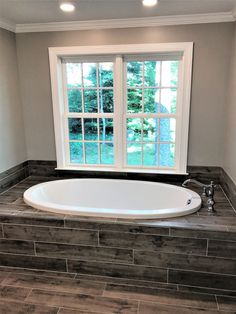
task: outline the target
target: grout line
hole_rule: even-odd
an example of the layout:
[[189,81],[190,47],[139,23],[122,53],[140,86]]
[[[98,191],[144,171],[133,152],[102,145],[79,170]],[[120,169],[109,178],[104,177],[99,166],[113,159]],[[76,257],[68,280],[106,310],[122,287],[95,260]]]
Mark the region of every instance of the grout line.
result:
[[139,299],[138,301],[137,310],[137,314],[139,314],[140,310],[140,305],[141,301]]
[[100,232],[101,231],[97,230],[97,244],[99,248],[100,246]]
[[66,257],[65,261],[66,265],[66,272],[69,273],[68,266],[68,259]]
[[34,246],[34,250],[35,256],[37,256],[36,247],[36,243],[37,242],[33,241]]
[[[33,289],[34,288],[29,288],[30,290],[26,297],[25,297],[24,301],[28,302],[27,301],[27,300]],[[21,288],[20,286],[19,289]]]
[[218,310],[220,310],[219,303],[218,302],[217,295],[214,295],[217,307]]
[[207,244],[206,251],[206,255],[208,258],[209,248],[209,239],[207,239]]
[[4,230],[3,225],[4,224],[1,224],[2,234],[2,238],[5,238]]
[[102,290],[102,295],[100,296],[105,296],[105,294],[107,286],[108,283],[106,281],[104,284],[103,292]]

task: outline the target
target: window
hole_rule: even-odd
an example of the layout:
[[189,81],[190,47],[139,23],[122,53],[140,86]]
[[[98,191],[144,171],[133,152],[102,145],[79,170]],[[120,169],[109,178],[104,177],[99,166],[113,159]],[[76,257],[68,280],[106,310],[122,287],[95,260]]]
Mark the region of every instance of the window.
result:
[[82,62],[78,61],[72,62],[65,62],[63,72],[66,83],[66,90],[64,86],[65,100],[65,119],[68,124],[68,128],[67,133],[69,137],[67,143],[67,149],[69,152],[69,163],[73,165],[114,165],[114,70],[114,66],[113,62],[106,61],[98,62]]
[[177,173],[186,173],[187,155],[188,127],[190,100],[192,49],[192,43],[178,43],[176,44],[162,44],[111,46],[49,48],[53,103],[58,169],[96,170]]

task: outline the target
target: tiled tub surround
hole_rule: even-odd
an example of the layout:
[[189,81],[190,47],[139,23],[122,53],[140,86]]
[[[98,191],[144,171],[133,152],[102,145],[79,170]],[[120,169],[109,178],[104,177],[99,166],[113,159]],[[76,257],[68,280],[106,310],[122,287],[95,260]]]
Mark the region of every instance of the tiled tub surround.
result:
[[0,173],[0,194],[11,187],[24,179],[29,176],[29,172],[28,162],[24,162],[3,172],[4,173]]
[[[139,306],[139,313],[173,313],[171,306],[175,305],[193,308],[205,308],[208,314],[218,309],[222,310],[235,311],[236,293],[236,214],[219,185],[216,190],[216,205],[217,213],[213,215],[208,213],[204,207],[198,213],[186,217],[153,221],[134,221],[110,219],[64,216],[38,211],[24,204],[22,197],[24,191],[29,187],[37,183],[54,179],[56,178],[30,177],[0,195],[0,270],[6,270],[0,273],[0,283],[4,272],[25,272],[21,269],[31,269],[32,274],[42,274],[46,271],[50,271],[51,276],[56,276],[56,272],[60,272],[61,276],[95,282],[109,282],[102,294],[102,298],[91,296],[89,292],[80,292],[90,296],[83,298],[78,290],[73,290],[74,280],[70,279],[71,283],[61,288],[49,287],[49,292],[45,293],[41,280],[47,281],[43,276],[38,279],[27,278],[2,281],[0,288],[0,296],[11,294],[12,286],[20,285],[26,289],[27,298],[19,297],[27,303],[39,301],[45,305],[49,305],[57,308],[71,303],[73,299],[85,301],[77,304],[86,304],[74,308],[85,310],[90,302],[108,307],[101,309],[99,313],[136,313]],[[115,300],[115,309],[110,306],[110,298]],[[178,313],[195,313],[192,309],[188,312],[187,308]],[[165,309],[166,305],[160,307],[159,303],[168,304],[171,309]],[[27,288],[34,288],[28,296]],[[62,299],[65,298],[65,303],[60,303]],[[72,313],[63,311],[58,313]]]

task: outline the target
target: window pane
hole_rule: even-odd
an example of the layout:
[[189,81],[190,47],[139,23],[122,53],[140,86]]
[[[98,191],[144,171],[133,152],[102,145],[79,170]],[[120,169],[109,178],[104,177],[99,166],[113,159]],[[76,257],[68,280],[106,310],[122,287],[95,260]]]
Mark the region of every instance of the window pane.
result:
[[84,119],[84,138],[85,140],[94,141],[98,140],[97,119],[91,118],[88,118]]
[[142,123],[141,119],[137,118],[132,118],[134,119],[127,119],[127,141],[141,141],[142,137],[142,131],[141,133],[142,127]]
[[177,61],[162,61],[162,74],[161,78],[162,82],[162,87],[166,87],[177,86],[178,80],[178,68],[179,62]]
[[175,146],[172,144],[160,144],[159,164],[160,166],[165,167],[172,167],[174,166],[175,150]]
[[96,63],[83,63],[83,81],[84,87],[96,87],[97,85],[97,68]]
[[160,90],[158,89],[144,89],[144,112],[147,113],[158,113],[158,108],[160,101]]
[[147,86],[160,86],[160,61],[145,61],[144,64],[144,76],[145,80],[144,85]]
[[157,142],[158,140],[158,119],[152,118],[147,118],[143,120],[143,141],[153,141]]
[[98,143],[91,142],[87,142],[86,144],[85,142],[86,161],[86,163],[89,164],[97,164],[99,163],[98,152]]
[[176,120],[173,118],[164,118],[160,119],[160,141],[174,142],[175,140],[175,136]]
[[72,140],[82,140],[82,128],[81,119],[79,118],[70,118],[68,119],[69,129],[69,139]]
[[130,113],[137,113],[142,112],[142,89],[128,89],[127,93],[127,97],[128,111]]
[[113,143],[101,143],[100,145],[101,159],[101,163],[104,164],[114,164],[114,152]]
[[79,163],[79,164],[83,163],[83,144],[78,142],[70,142],[70,162],[73,163]]
[[67,85],[67,87],[81,87],[82,83],[81,65],[80,63],[67,63],[66,66]]
[[106,87],[112,87],[113,85],[113,63],[109,62],[105,62],[103,63],[99,63],[99,86]]
[[69,112],[82,112],[82,99],[81,90],[73,89],[68,89],[68,93],[67,91],[68,96],[68,100]]
[[177,91],[176,89],[172,89],[166,88],[168,89],[162,89],[161,92],[161,101],[160,112],[163,113],[176,113],[177,95]]
[[127,165],[142,165],[142,148],[141,144],[132,143],[127,145]]
[[100,119],[99,120],[100,138],[100,140],[105,141],[113,141],[113,119],[102,118]]
[[142,79],[143,73],[142,75],[143,64],[142,62],[138,62],[134,61],[132,62],[128,62],[127,65],[127,85],[130,86],[135,86],[142,85]]
[[95,112],[95,114],[98,110],[97,97],[97,90],[84,90],[84,112]]
[[143,165],[146,166],[157,166],[158,164],[158,145],[157,143],[155,144],[144,144],[143,147]]
[[114,111],[113,106],[114,102],[113,95],[113,90],[110,90],[100,89],[100,112],[108,113],[112,113]]

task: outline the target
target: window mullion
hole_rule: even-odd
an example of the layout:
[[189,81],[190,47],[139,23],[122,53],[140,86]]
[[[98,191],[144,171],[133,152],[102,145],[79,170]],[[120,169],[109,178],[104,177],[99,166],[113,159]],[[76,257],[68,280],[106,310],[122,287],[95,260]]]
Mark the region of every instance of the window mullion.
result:
[[123,80],[123,60],[122,56],[116,56],[115,62],[114,81],[114,150],[115,162],[115,166],[121,170],[122,170],[123,160],[123,120],[124,109],[125,101],[124,103]]

